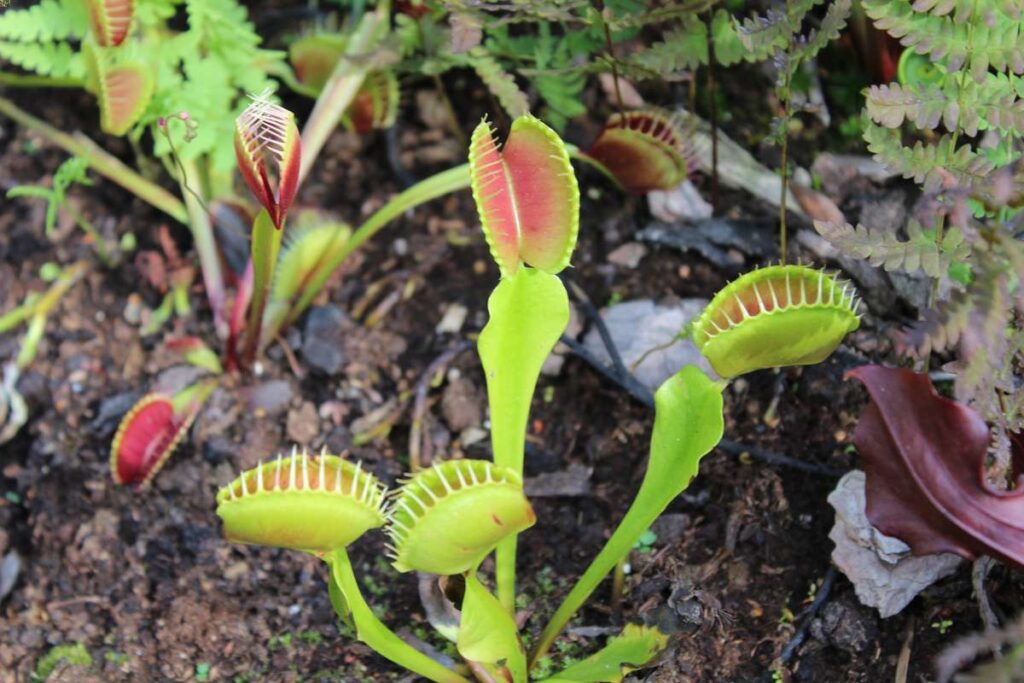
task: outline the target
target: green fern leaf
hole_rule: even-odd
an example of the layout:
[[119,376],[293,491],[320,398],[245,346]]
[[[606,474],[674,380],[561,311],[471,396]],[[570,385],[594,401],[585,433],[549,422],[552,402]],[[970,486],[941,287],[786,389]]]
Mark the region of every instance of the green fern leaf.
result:
[[692,70],[707,63],[709,58],[707,31],[703,21],[696,17],[690,17],[679,25],[665,33],[663,39],[655,42],[633,60],[638,65],[666,77],[679,71]]
[[836,0],[830,4],[820,25],[810,36],[806,42],[800,49],[800,56],[804,59],[810,59],[816,55],[830,42],[837,39],[845,26],[851,10],[851,0]]
[[1021,44],[1021,24],[1015,21],[999,21],[990,26],[981,22],[957,23],[950,17],[915,12],[909,0],[863,0],[863,7],[879,29],[886,31],[919,54],[928,54],[934,61],[944,60],[949,71],[958,71],[967,63],[976,82],[982,82],[991,67],[999,71],[1011,71],[1018,74],[1024,73],[1024,48]]
[[750,60],[761,61],[772,56],[777,52],[784,50],[789,43],[793,31],[785,13],[770,8],[764,16],[756,14],[742,22],[738,32],[739,39],[750,55]]
[[740,38],[736,23],[729,12],[720,8],[714,15],[712,22],[712,30],[716,60],[723,66],[727,67],[738,63],[744,60],[752,61]]
[[993,163],[973,150],[966,144],[953,150],[953,138],[948,135],[942,136],[933,146],[919,142],[912,148],[903,146],[898,132],[870,124],[865,129],[864,137],[876,159],[904,177],[923,185],[926,192],[933,192],[951,185],[966,187],[982,183],[994,167]]
[[948,130],[954,130],[959,122],[961,113],[955,94],[946,93],[940,86],[931,84],[913,84],[903,85],[894,82],[890,84],[870,87],[866,97],[866,112],[877,123],[888,128],[899,128],[905,120],[911,121],[919,128],[926,130],[934,130],[941,122]]
[[84,62],[80,54],[74,53],[69,45],[63,42],[24,43],[0,41],[0,58],[24,69],[46,77],[82,79],[86,76]]
[[907,226],[908,239],[902,240],[890,229],[870,228],[860,225],[854,227],[846,223],[816,221],[814,225],[818,232],[841,251],[869,261],[874,266],[883,268],[888,271],[901,271],[909,273],[923,272],[932,278],[939,278],[947,273],[952,263],[961,262],[968,258],[971,250],[960,230],[952,226],[945,233],[941,242],[937,243],[934,236],[925,233],[918,222],[911,220]]
[[470,50],[471,64],[481,79],[512,119],[529,112],[529,101],[525,94],[521,91],[512,75],[506,72],[496,60],[481,46]]
[[0,38],[18,42],[34,42],[57,41],[82,38],[88,27],[88,14],[83,0],[44,0],[26,9],[7,9],[0,13]]
[[587,111],[585,106],[581,103],[580,96],[586,83],[586,78],[584,73],[577,71],[572,71],[561,74],[547,74],[535,76],[532,81],[538,93],[546,105],[543,109],[543,117],[557,130],[562,130],[569,120],[583,114]]

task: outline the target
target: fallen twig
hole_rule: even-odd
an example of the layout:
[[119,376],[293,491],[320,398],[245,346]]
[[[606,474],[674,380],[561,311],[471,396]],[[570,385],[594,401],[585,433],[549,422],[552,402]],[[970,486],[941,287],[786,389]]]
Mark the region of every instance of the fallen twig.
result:
[[432,378],[440,372],[460,354],[474,346],[474,342],[470,340],[463,340],[441,354],[430,363],[417,381],[414,391],[414,401],[409,440],[409,451],[410,471],[415,472],[420,469],[424,461],[429,461],[431,457],[429,446],[429,440],[424,442],[421,435],[424,416],[426,412],[428,395]]
[[[785,666],[792,660],[801,644],[806,640],[810,625],[817,613],[828,599],[838,573],[833,565],[828,567],[821,586],[817,591],[815,597],[811,604],[798,615],[797,620],[803,620],[790,640],[783,649],[777,661],[780,665]],[[770,672],[762,676],[761,683],[769,683],[773,679]]]

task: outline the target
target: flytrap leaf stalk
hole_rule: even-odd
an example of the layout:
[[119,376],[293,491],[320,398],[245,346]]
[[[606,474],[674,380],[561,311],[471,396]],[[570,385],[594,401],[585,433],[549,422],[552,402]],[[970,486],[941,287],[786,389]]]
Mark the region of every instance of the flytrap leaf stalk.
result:
[[[528,657],[514,617],[516,538],[535,524],[536,516],[522,489],[525,430],[540,367],[568,322],[568,297],[556,273],[569,265],[578,232],[578,189],[565,146],[554,132],[532,116],[513,121],[506,146],[500,150],[486,121],[474,132],[468,169],[484,232],[502,275],[488,302],[489,318],[478,344],[488,388],[494,460],[446,460],[412,474],[390,493],[367,471],[336,456],[297,454],[248,471],[219,491],[217,502],[227,540],[294,549],[321,557],[330,567],[329,594],[340,619],[354,624],[358,638],[398,665],[434,681],[464,681],[469,674],[484,682],[524,683],[573,616],[655,520],[698,474],[700,460],[712,451],[723,435],[723,381],[710,378],[695,366],[684,367],[657,390],[649,461],[639,492],[611,537],[544,628]],[[776,266],[745,275],[718,294],[690,332],[721,375],[729,377],[762,367],[815,362],[827,356],[858,321],[853,292],[829,274],[802,266]],[[454,642],[465,663],[450,669],[410,647],[376,618],[361,594],[346,548],[357,539],[379,527],[388,535],[387,552],[396,570],[453,577],[461,582],[457,626],[438,625],[438,633]],[[621,681],[626,672],[647,664],[668,644],[667,636],[650,627],[629,626],[600,652],[546,680],[550,683],[569,681]],[[497,598],[480,577],[481,563],[494,551]]]

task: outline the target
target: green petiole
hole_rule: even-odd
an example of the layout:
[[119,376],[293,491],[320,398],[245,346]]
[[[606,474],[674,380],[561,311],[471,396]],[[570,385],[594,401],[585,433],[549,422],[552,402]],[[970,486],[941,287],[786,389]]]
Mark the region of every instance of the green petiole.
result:
[[[341,592],[344,597],[359,639],[385,658],[436,683],[469,683],[468,679],[440,664],[412,647],[379,620],[365,600],[358,586],[347,551],[343,547],[324,558],[330,567],[331,580]],[[338,614],[343,620],[349,615]]]

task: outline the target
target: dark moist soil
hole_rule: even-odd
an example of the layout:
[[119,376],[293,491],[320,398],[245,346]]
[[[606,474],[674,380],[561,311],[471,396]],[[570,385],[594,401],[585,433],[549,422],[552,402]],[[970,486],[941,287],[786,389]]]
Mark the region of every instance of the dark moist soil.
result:
[[[335,376],[312,373],[298,352],[299,378],[278,345],[270,350],[260,377],[237,378],[215,393],[190,434],[148,491],[113,486],[107,466],[110,440],[121,414],[147,389],[182,372],[160,341],[174,332],[214,338],[200,288],[191,297],[197,315],[144,339],[132,309],[159,304],[159,293],[143,283],[130,261],[112,270],[95,269],[64,299],[51,319],[38,358],[19,385],[32,406],[32,419],[15,440],[0,448],[0,552],[16,551],[23,561],[19,579],[0,607],[0,681],[29,681],[39,659],[56,645],[82,643],[93,657],[92,667],[63,667],[51,681],[382,681],[403,679],[401,673],[339,629],[326,594],[324,565],[301,553],[229,545],[220,538],[214,500],[218,485],[293,444],[351,454],[393,484],[409,451],[410,393],[426,367],[445,350],[477,333],[485,321],[485,299],[497,280],[467,192],[432,203],[388,228],[350,262],[326,299],[350,316],[337,335],[345,360]],[[601,633],[630,620],[657,624],[676,635],[659,666],[634,675],[641,681],[771,681],[774,661],[805,620],[802,615],[830,567],[832,511],[825,500],[836,479],[717,451],[703,460],[700,476],[671,507],[661,535],[648,549],[634,552],[623,603],[612,607],[607,582],[573,623]],[[521,537],[521,588],[527,638],[534,637],[621,516],[641,479],[652,413],[578,359],[570,357],[557,377],[542,377],[531,414],[527,476],[541,476],[578,464],[594,468],[588,495],[535,499],[538,524]],[[834,631],[807,637],[787,669],[787,680],[827,683],[892,679],[901,647],[913,636],[908,681],[928,679],[933,655],[956,637],[981,627],[966,565],[888,621],[859,605],[846,578],[838,577],[825,603]],[[726,391],[727,438],[839,470],[857,465],[848,440],[865,396],[841,374],[866,351],[878,358],[876,322],[872,317],[827,364],[783,373],[760,372],[732,383]],[[602,189],[597,201],[585,190],[580,243],[571,273],[595,301],[711,296],[727,277],[699,257],[653,247],[635,270],[610,264],[606,257],[647,221],[645,201],[623,197],[584,170],[581,184]],[[389,166],[383,134],[362,139],[340,132],[333,136],[299,203],[328,209],[355,223],[400,189]],[[5,200],[0,216],[0,311],[44,287],[36,275],[42,262],[90,258],[90,247],[70,225],[60,224],[57,241],[44,238],[40,202]],[[463,445],[480,421],[485,386],[476,355],[467,351],[452,363],[444,386],[432,389],[424,428],[434,451],[454,457],[490,457],[486,439]],[[372,532],[354,547],[355,567],[371,601],[392,626],[450,652],[426,625],[413,576],[395,574],[384,559],[382,535]],[[154,249],[162,224],[191,257],[188,232],[104,180],[89,192],[75,190],[71,201],[108,236],[133,230],[143,249]],[[33,135],[0,120],[0,181],[4,190],[23,183],[46,183],[64,156]],[[425,175],[424,157],[442,166],[459,160],[436,148],[445,135],[413,121],[403,123],[397,139],[405,166]],[[18,102],[57,125],[96,131],[87,99],[47,106],[47,96],[22,94]],[[997,568],[989,581],[998,607],[1012,614],[1021,603],[1021,578]],[[551,666],[596,650],[604,639],[585,629],[558,641]],[[762,217],[772,212],[740,195],[724,197],[731,217]],[[435,332],[443,313],[457,303],[469,312],[459,334]],[[18,335],[0,336],[0,359],[14,357]],[[376,427],[379,437],[358,445],[353,435]],[[302,344],[302,323],[285,338],[297,350]],[[129,151],[104,138],[119,155]],[[949,620],[945,634],[932,625]]]

